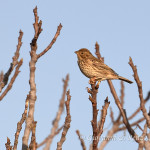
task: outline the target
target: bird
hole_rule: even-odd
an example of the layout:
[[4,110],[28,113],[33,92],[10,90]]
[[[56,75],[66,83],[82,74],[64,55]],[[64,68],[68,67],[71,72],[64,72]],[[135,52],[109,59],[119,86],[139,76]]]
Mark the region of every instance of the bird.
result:
[[82,48],[77,51],[74,52],[77,54],[78,61],[77,61],[81,72],[87,77],[91,79],[93,78],[97,81],[100,82],[104,80],[110,80],[117,79],[122,80],[131,84],[132,82],[133,84],[133,82],[123,77],[118,75],[115,71],[108,66],[102,62],[103,61],[93,56],[91,52],[87,49],[86,48]]

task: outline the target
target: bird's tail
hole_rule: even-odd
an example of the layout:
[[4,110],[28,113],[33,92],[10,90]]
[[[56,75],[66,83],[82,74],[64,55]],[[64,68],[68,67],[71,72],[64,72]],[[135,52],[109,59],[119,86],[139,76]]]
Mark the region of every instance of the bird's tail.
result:
[[133,83],[133,82],[123,77],[119,76],[119,79],[129,83],[131,83],[129,84]]

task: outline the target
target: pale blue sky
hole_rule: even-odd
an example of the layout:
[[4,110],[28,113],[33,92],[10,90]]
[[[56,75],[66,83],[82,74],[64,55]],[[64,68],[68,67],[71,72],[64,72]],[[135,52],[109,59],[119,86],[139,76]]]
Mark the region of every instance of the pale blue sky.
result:
[[[22,1],[18,0],[8,1],[1,1],[0,6],[0,17],[1,21],[0,28],[0,50],[1,54],[0,59],[0,70],[7,71],[16,47],[20,28],[24,33],[20,57],[25,60],[21,68],[21,72],[15,82],[12,89],[3,100],[0,105],[0,150],[5,149],[5,143],[8,136],[13,144],[17,123],[20,119],[24,109],[25,100],[29,90],[29,69],[28,65],[30,58],[29,52],[31,39],[33,38],[34,30],[32,25],[34,21],[33,9],[37,4],[38,10],[38,14],[43,23],[43,31],[38,40],[38,53],[42,51],[49,43],[53,37],[59,24],[62,23],[63,27],[60,35],[50,51],[37,62],[36,78],[37,92],[37,98],[35,110],[35,119],[37,122],[37,143],[41,142],[49,133],[51,128],[51,123],[55,116],[57,111],[59,102],[62,92],[62,80],[68,72],[70,75],[69,87],[72,98],[71,103],[71,114],[72,118],[71,127],[67,135],[67,139],[62,148],[66,150],[72,149],[73,150],[81,149],[80,143],[74,130],[79,129],[82,134],[88,137],[92,134],[92,130],[90,121],[92,121],[91,106],[86,89],[89,79],[82,75],[77,65],[75,51],[81,48],[88,48],[94,54],[96,41],[101,45],[101,53],[105,58],[105,63],[114,69],[120,75],[134,81],[131,68],[128,64],[129,56],[133,57],[133,61],[137,66],[138,72],[143,85],[144,98],[150,88],[149,80],[150,72],[150,63],[149,59],[150,55],[150,8],[150,0],[128,0],[124,1],[116,0],[106,0],[108,1],[97,0],[93,1],[89,0],[78,0],[74,1],[66,0],[61,1],[55,0],[56,1],[44,0],[39,2],[30,0]],[[139,100],[135,81],[132,85],[125,83],[125,107],[128,117],[139,105]],[[103,81],[100,86],[98,97],[98,106],[100,110],[107,95],[111,101],[110,105],[113,109],[116,117],[118,110],[112,97],[106,81]],[[132,141],[122,141],[117,140],[112,142],[107,145],[106,150],[119,149],[125,150],[128,149],[137,149],[137,144]],[[119,96],[120,94],[120,81],[117,80],[113,82]],[[60,138],[60,135],[54,139],[51,149],[56,149],[57,142]],[[21,149],[21,144],[23,131],[21,131],[18,148]],[[108,114],[105,126],[106,128],[110,122],[109,112]],[[64,112],[59,126],[64,122],[65,114]],[[123,132],[115,136],[122,137]],[[89,146],[88,140],[85,140],[87,147]]]

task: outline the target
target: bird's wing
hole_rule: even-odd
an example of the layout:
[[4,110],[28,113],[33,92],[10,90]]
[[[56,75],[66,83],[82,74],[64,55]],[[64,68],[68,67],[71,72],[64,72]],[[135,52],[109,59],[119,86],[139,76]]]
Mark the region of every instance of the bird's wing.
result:
[[103,73],[106,74],[118,75],[115,71],[101,61],[97,60],[99,59],[95,60],[93,58],[92,62],[93,66],[94,66],[100,70],[103,70]]

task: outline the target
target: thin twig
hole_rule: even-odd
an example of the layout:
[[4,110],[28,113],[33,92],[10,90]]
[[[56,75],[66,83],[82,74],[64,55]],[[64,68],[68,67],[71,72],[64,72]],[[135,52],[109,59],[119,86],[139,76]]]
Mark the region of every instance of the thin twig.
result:
[[51,49],[51,48],[56,41],[56,40],[60,33],[62,27],[61,22],[58,27],[55,35],[51,42],[47,47],[45,50],[44,50],[39,54],[36,56],[39,58],[43,55],[50,49]]
[[[140,137],[140,141],[139,145],[138,150],[143,150],[143,149],[145,146],[145,138],[147,134],[147,122],[144,126],[144,129],[142,135]],[[146,149],[149,150],[149,149],[150,148]]]
[[100,47],[98,43],[96,41],[95,47],[95,51],[96,49],[95,53],[98,59],[100,59],[103,63],[104,61],[104,57],[101,57],[100,51]]
[[12,64],[13,64],[12,70],[16,65],[17,65],[19,56],[20,56],[20,49],[22,45],[22,41],[23,33],[21,30],[19,32],[18,43],[16,51],[14,57],[12,58],[13,60]]
[[6,150],[13,150],[13,147],[9,144],[11,144],[10,140],[7,136],[7,143],[5,143]]
[[143,131],[142,127],[138,124],[137,123],[137,127],[143,132]]
[[[129,120],[136,116],[140,111],[141,109],[141,107],[140,107],[128,118]],[[150,91],[149,91],[146,98],[145,97],[144,104],[150,99]]]
[[4,79],[0,82],[0,92],[1,92],[3,88],[7,85],[8,81],[10,75],[13,70],[12,67],[13,69],[13,64],[11,63],[9,68],[7,72],[4,74],[2,78]]
[[123,118],[123,121],[125,125],[128,130],[128,131],[132,137],[133,137],[136,142],[139,142],[139,140],[138,136],[135,132],[131,127],[129,123],[127,118],[125,109],[123,109],[121,104],[119,100],[114,87],[111,81],[109,80],[108,79],[108,83],[112,94],[114,98],[115,102],[119,109]]
[[[4,78],[4,74],[3,71],[1,71],[0,76],[0,83],[2,83]],[[1,92],[1,91],[0,90],[0,92]]]
[[122,80],[121,83],[121,89],[120,93],[121,93],[120,99],[122,107],[124,104],[124,94],[125,96],[124,91],[125,88],[124,87],[124,82]]
[[57,150],[62,150],[62,146],[65,140],[66,140],[66,136],[68,131],[70,127],[71,118],[70,111],[70,101],[71,99],[70,92],[68,89],[67,94],[67,101],[65,101],[65,103],[67,115],[65,119],[65,123],[63,129],[63,130],[60,141],[57,143]]
[[67,75],[65,81],[63,78],[63,84],[64,82],[63,89],[62,98],[60,99],[59,108],[55,118],[53,122],[53,127],[52,127],[50,135],[49,134],[47,138],[46,136],[46,139],[37,146],[39,147],[46,143],[46,147],[45,145],[44,150],[49,150],[53,139],[56,134],[56,130],[58,129],[58,125],[61,118],[61,116],[63,112],[64,108],[65,98],[66,93],[69,79],[69,75]]
[[[141,118],[134,122],[129,125],[131,126],[135,126],[145,120],[144,116],[143,118]],[[125,130],[126,128],[126,126],[118,128],[118,131]]]
[[58,129],[57,130],[53,135],[50,134],[49,136],[44,139],[41,143],[37,145],[37,149],[38,148],[45,144],[45,142],[46,144],[49,139],[53,139],[54,137],[55,136],[59,134],[62,129],[63,129],[64,125],[62,126]]
[[[107,145],[110,140],[111,142],[111,138],[112,139],[114,134],[120,131],[126,130],[127,129],[126,126],[120,127],[119,129],[120,124],[121,126],[123,122],[120,123],[118,120],[118,122],[115,120],[112,127],[108,132],[105,138],[108,140],[103,140],[100,145],[98,150],[103,150],[106,145],[106,143]],[[132,128],[134,126],[136,126],[140,123],[146,119],[144,117],[132,123],[131,124]]]
[[15,135],[14,146],[13,150],[17,150],[18,140],[20,132],[22,128],[22,124],[23,124],[25,120],[27,115],[27,111],[29,102],[29,96],[28,94],[26,100],[25,105],[25,109],[23,114],[22,115],[22,116],[21,120],[17,123],[17,129]]
[[141,136],[143,137],[143,142],[145,137],[146,137],[147,133],[147,123],[146,125],[145,123],[143,132]]
[[[114,87],[111,81],[112,80],[107,80],[109,86],[112,94],[114,98],[115,102],[118,107],[123,118],[123,122],[128,130],[128,131],[132,137],[133,137],[135,141],[139,143],[139,139],[137,134],[135,132],[131,127],[129,123],[128,118],[127,119],[125,108],[124,110],[121,104],[121,102],[120,102]],[[98,50],[100,51],[99,48]]]
[[141,112],[142,110],[143,115],[145,118],[146,119],[148,128],[150,128],[150,116],[149,116],[145,107],[144,98],[143,97],[142,82],[140,80],[138,75],[136,66],[134,65],[131,56],[129,59],[129,64],[131,67],[133,71],[134,75],[133,75],[138,87],[140,102]]
[[113,124],[114,122],[114,114],[111,106],[110,109],[110,117]]
[[107,145],[109,141],[111,141],[112,138],[113,140],[113,135],[117,132],[118,128],[118,124],[114,122],[113,126],[112,127],[108,132],[105,138],[107,140],[102,140],[102,142],[101,142],[99,147],[98,150],[103,150],[106,145]]
[[98,140],[99,142],[98,137],[98,128],[97,117],[98,113],[97,104],[97,95],[99,86],[94,79],[91,78],[90,81],[91,87],[90,91],[88,87],[87,92],[92,95],[90,96],[89,97],[90,102],[91,100],[92,106],[92,113],[93,115],[91,123],[93,131],[93,136],[92,140],[93,140],[92,142],[93,150],[97,150]]
[[5,86],[5,84],[6,86],[10,75],[12,72],[14,68],[18,63],[18,59],[20,54],[19,51],[20,53],[20,49],[22,45],[22,41],[23,33],[20,29],[18,40],[18,42],[15,54],[12,59],[13,59],[12,63],[10,63],[10,66],[8,70],[4,75],[2,73],[0,74],[3,75],[3,79],[3,81],[1,78],[0,83],[0,93],[2,90]]
[[[34,117],[35,103],[37,97],[36,96],[36,90],[35,77],[36,63],[39,57],[45,54],[46,52],[42,51],[45,53],[41,53],[38,55],[36,54],[37,48],[37,41],[39,36],[42,31],[42,23],[41,19],[39,22],[39,18],[37,12],[37,7],[34,7],[36,8],[32,11],[34,12],[35,21],[33,25],[35,33],[34,32],[34,36],[30,44],[31,45],[31,49],[30,53],[31,59],[29,64],[30,70],[30,77],[29,82],[30,86],[29,97],[30,97],[29,104],[29,109],[28,116],[26,120],[26,125],[23,138],[22,139],[22,149],[27,149],[28,147],[28,143],[29,137],[31,130],[32,122],[34,121]],[[53,42],[52,45],[54,44]],[[50,46],[49,49],[51,48]]]
[[108,96],[105,100],[104,106],[102,107],[101,114],[101,118],[99,128],[98,138],[100,138],[101,134],[102,136],[103,130],[103,129],[105,121],[107,114],[107,110],[109,106],[110,102],[108,100]]
[[[120,99],[122,107],[124,106],[124,83],[125,82],[121,81],[121,87],[120,94],[121,92]],[[116,120],[116,122],[119,122],[121,118],[121,112],[119,112],[119,114]]]
[[37,40],[39,36],[42,31],[41,26],[42,26],[42,22],[40,20],[38,23],[39,18],[37,14],[37,8],[36,6],[34,10],[33,10],[35,18],[35,23],[33,24],[35,32],[34,37],[32,40],[31,44],[30,42],[31,48],[30,54],[31,58],[29,65],[30,69],[30,75],[29,82],[30,86],[29,99],[29,109],[28,116],[26,120],[26,124],[24,132],[24,135],[22,139],[22,149],[26,149],[25,150],[28,148],[28,142],[30,133],[32,128],[31,128],[33,124],[34,120],[34,116],[35,102],[37,97],[36,96],[36,89],[35,78],[35,74],[37,58],[37,53],[36,55],[37,47]]
[[20,72],[19,70],[23,62],[23,59],[21,59],[18,63],[16,68],[15,71],[14,75],[13,76],[10,81],[10,82],[7,87],[1,95],[0,98],[0,102],[12,87],[15,80]]
[[33,121],[32,127],[32,131],[31,142],[29,146],[29,149],[32,150],[36,150],[37,146],[36,139],[36,134],[35,136],[36,132],[36,126],[37,122],[35,121]]
[[83,139],[80,134],[79,130],[76,130],[76,134],[77,134],[81,144],[83,150],[86,150],[86,147]]
[[28,116],[26,120],[26,124],[24,132],[24,135],[22,139],[22,149],[26,149],[25,150],[28,148],[28,144],[29,136],[31,131],[31,127],[33,123],[34,119],[35,103],[37,97],[36,95],[36,91],[35,74],[37,58],[37,53],[36,55],[37,47],[37,40],[39,36],[42,31],[41,25],[42,27],[42,21],[39,21],[39,18],[37,14],[37,8],[36,6],[34,10],[33,10],[35,18],[35,23],[33,24],[34,30],[35,32],[34,37],[31,42],[30,44],[31,48],[30,54],[31,58],[29,65],[30,69],[30,75],[29,82],[30,86],[29,97],[30,98],[29,101],[29,109]]

